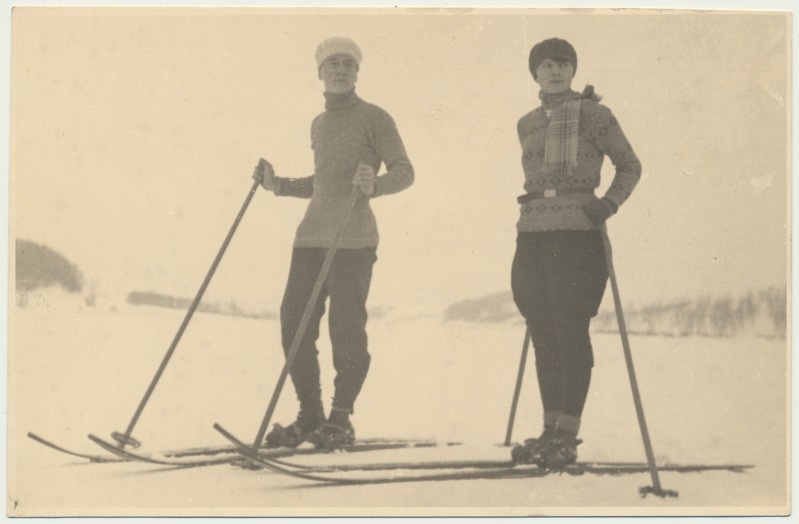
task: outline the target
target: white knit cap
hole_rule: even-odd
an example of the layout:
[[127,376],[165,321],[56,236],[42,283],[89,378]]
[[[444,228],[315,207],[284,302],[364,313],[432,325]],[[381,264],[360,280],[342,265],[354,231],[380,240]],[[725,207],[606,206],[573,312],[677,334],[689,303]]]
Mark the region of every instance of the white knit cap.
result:
[[353,57],[359,67],[362,60],[362,54],[359,48],[355,42],[348,38],[340,37],[332,37],[321,42],[317,48],[315,56],[318,70],[324,61],[331,56],[337,54],[345,54]]

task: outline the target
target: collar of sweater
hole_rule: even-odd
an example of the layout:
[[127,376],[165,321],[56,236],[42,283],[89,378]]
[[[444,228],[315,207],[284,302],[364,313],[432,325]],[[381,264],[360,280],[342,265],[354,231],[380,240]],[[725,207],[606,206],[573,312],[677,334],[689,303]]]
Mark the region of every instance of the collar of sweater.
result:
[[351,107],[361,101],[354,89],[353,89],[345,93],[341,94],[326,92],[324,92],[325,102],[325,110],[339,110]]

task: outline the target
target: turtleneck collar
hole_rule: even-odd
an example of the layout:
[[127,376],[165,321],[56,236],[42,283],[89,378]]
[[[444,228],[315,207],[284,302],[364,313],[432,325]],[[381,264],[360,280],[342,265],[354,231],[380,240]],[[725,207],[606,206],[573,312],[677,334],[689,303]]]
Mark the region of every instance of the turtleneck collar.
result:
[[351,107],[362,100],[355,94],[355,90],[353,89],[346,93],[340,94],[336,93],[324,92],[325,102],[325,110],[339,110]]

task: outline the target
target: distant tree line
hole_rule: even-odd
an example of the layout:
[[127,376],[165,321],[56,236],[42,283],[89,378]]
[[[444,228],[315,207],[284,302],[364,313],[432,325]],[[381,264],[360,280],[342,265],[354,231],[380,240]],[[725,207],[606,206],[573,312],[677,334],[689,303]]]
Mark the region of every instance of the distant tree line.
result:
[[[786,338],[787,334],[787,287],[770,287],[735,298],[729,296],[718,298],[707,296],[698,299],[669,302],[657,302],[637,307],[624,305],[625,322],[630,333],[649,335],[731,337],[740,333],[751,332]],[[25,305],[30,292],[37,289],[59,286],[69,292],[78,293],[84,290],[84,277],[76,265],[49,247],[18,238],[15,242],[15,277],[17,304]],[[443,321],[460,321],[474,323],[521,322],[510,292],[501,292],[474,299],[467,299],[453,303],[444,310],[442,315]],[[137,305],[147,305],[185,310],[192,304],[190,299],[149,292],[134,291],[128,295],[127,302]],[[249,311],[232,301],[225,303],[201,303],[197,310],[212,313],[257,318],[276,318],[269,310]],[[591,325],[597,331],[618,331],[615,311],[611,308],[600,312]],[[389,312],[381,308],[376,308],[370,312],[377,318],[384,316]],[[94,293],[91,289],[86,303],[92,306]]]
[[[787,331],[787,290],[774,287],[770,287],[756,292],[750,292],[738,298],[727,297],[713,298],[707,296],[691,301],[682,301],[667,303],[658,302],[640,307],[624,308],[625,319],[629,332],[649,335],[731,337],[743,332],[757,331],[785,338]],[[602,311],[595,320],[594,325],[596,329],[609,331],[618,329],[615,311]]]
[[[787,292],[785,288],[770,287],[760,291],[748,293],[738,298],[727,297],[713,298],[706,296],[696,300],[687,300],[672,302],[657,302],[638,307],[623,306],[625,321],[629,333],[650,335],[730,337],[740,333],[756,332],[785,338],[787,331]],[[442,317],[444,321],[460,321],[474,323],[496,323],[522,321],[509,291],[453,303],[444,310]],[[592,322],[592,328],[601,331],[618,331],[617,315],[611,304],[611,308],[602,310]]]
[[[153,292],[145,292],[136,291],[129,293],[127,298],[127,302],[134,305],[147,305],[168,308],[186,310],[191,306],[192,299],[171,296]],[[255,318],[275,318],[274,314],[266,310],[257,312],[248,311],[238,305],[232,300],[226,303],[207,303],[201,302],[197,307],[197,311],[235,316]]]

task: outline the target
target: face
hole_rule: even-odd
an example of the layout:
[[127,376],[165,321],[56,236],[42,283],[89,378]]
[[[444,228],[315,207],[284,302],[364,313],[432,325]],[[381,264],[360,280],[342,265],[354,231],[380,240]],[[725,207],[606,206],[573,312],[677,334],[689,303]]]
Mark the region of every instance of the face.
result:
[[560,60],[546,59],[540,65],[536,71],[537,78],[536,81],[544,92],[548,94],[556,94],[570,89],[571,84],[574,74],[574,70],[572,66],[568,61]]
[[337,94],[343,94],[353,89],[357,81],[358,65],[354,58],[345,54],[335,54],[327,58],[322,64],[319,70],[318,76],[324,83],[326,92]]

